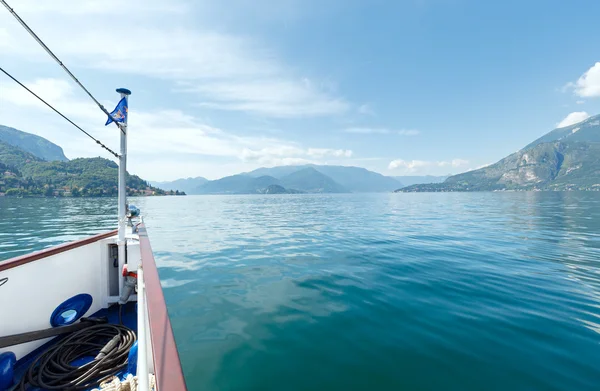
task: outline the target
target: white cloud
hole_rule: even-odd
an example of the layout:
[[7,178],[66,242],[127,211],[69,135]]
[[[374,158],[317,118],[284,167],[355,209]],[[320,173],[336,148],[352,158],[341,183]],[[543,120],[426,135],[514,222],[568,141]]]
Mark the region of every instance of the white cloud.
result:
[[[248,169],[248,165],[243,168],[234,161],[264,165],[284,165],[310,163],[325,163],[327,159],[347,159],[353,155],[351,150],[342,149],[305,147],[297,143],[279,139],[256,136],[241,136],[204,124],[196,118],[179,110],[161,109],[150,111],[131,109],[129,120],[130,129],[128,146],[130,159],[127,166],[132,172],[148,179],[175,179],[184,175],[191,176],[201,174],[193,171],[193,167],[201,167],[205,170],[208,165],[201,161],[204,157],[225,158],[229,163],[228,169],[213,163],[213,171],[227,175]],[[85,136],[16,84],[0,81],[0,114],[3,124],[43,136],[63,147],[67,157],[90,157],[97,156],[113,158]],[[104,116],[91,101],[78,99],[78,91],[64,79],[39,79],[25,84],[90,133],[116,151],[119,137],[116,128],[103,126]],[[169,160],[168,167],[180,167],[165,174],[164,160]],[[39,132],[42,123],[44,132]],[[218,171],[225,168],[229,171]]]
[[336,157],[345,157],[349,158],[352,157],[353,153],[351,150],[336,149],[318,148],[308,148],[307,154],[312,157],[329,157],[327,156]]
[[397,132],[399,135],[412,136],[420,134],[420,131],[413,129],[402,129]]
[[352,128],[348,128],[344,129],[344,132],[348,133],[359,134],[389,134],[391,130],[384,128],[380,128],[358,127],[350,127]]
[[129,17],[131,13],[135,11],[143,14],[159,12],[168,13],[183,13],[189,10],[183,3],[157,1],[131,0],[124,2],[120,0],[87,0],[84,2],[76,2],[72,0],[54,0],[50,2],[24,1],[18,1],[18,9],[19,13],[30,13],[34,12],[38,13],[55,14],[90,15],[114,15],[114,10],[118,8],[120,12]]
[[[298,165],[314,163],[317,161],[301,157],[286,156],[276,149],[263,148],[259,150],[244,149],[240,155],[240,159],[245,162],[257,163],[262,166]],[[300,155],[305,155],[305,151],[300,150],[297,154]]]
[[[44,78],[22,83],[47,102],[66,115],[72,114],[94,116],[102,115],[98,108],[94,104],[89,101],[73,100],[74,88],[73,84],[64,79]],[[4,105],[10,103],[15,105],[45,110],[50,110],[47,106],[24,89],[12,81],[5,79],[0,79],[0,101],[5,101]]]
[[600,97],[600,62],[596,62],[593,66],[584,73],[576,82],[567,84],[566,88],[573,88],[576,95],[583,97]]
[[359,127],[352,127],[344,129],[344,132],[348,133],[357,134],[394,134],[406,136],[414,136],[420,134],[419,130],[411,129],[392,130],[385,128],[381,128]]
[[401,159],[397,159],[390,162],[388,166],[388,170],[395,170],[399,169],[404,172],[409,173],[416,173],[421,171],[424,169],[428,169],[443,168],[447,167],[452,168],[456,168],[464,166],[470,163],[466,160],[457,158],[450,161],[435,161],[413,160],[408,161]]
[[582,112],[573,112],[569,114],[561,121],[556,125],[557,128],[561,128],[573,125],[580,122],[585,120],[591,116],[586,112],[580,111]]
[[376,116],[376,114],[374,110],[371,106],[370,104],[362,104],[364,105],[360,105],[357,110],[359,114],[370,116]]
[[404,168],[410,172],[415,171],[419,168],[429,166],[435,163],[432,162],[417,160],[406,161],[401,159],[397,159],[390,162],[388,166],[389,170],[400,168]]
[[576,104],[581,105],[581,104],[585,104],[585,101],[583,100],[578,100],[577,99]]
[[453,167],[459,167],[465,165],[469,163],[469,161],[464,159],[453,159],[450,165]]
[[[191,3],[176,0],[167,3],[156,0],[119,2],[115,0],[103,1],[96,0],[79,2],[64,0],[45,2],[42,6],[36,0],[23,0],[15,8],[57,53],[62,60],[73,68],[84,68],[161,79],[171,83],[171,88],[191,94],[194,101],[208,108],[244,112],[267,117],[307,117],[339,115],[351,108],[345,99],[332,93],[329,88],[302,75],[300,70],[282,61],[269,49],[260,42],[245,36],[217,32],[199,28],[202,24],[188,18],[195,13]],[[30,63],[50,63],[47,56],[8,13],[0,13],[0,45],[3,55],[26,60]],[[111,14],[116,9],[129,16],[125,40],[121,29],[107,26],[106,14]]]
[[[131,106],[128,169],[147,179],[174,179],[178,177],[204,175],[212,178],[244,171],[263,165],[340,162],[347,162],[354,153],[337,145],[306,144],[279,138],[263,137],[259,135],[241,137],[260,121],[272,127],[281,126],[267,118],[286,118],[336,116],[357,108],[336,92],[335,80],[321,80],[319,75],[306,75],[298,65],[286,62],[262,42],[247,36],[223,31],[218,20],[213,23],[219,30],[210,29],[200,21],[202,4],[185,0],[132,0],[124,2],[117,0],[58,0],[41,3],[35,0],[20,0],[15,9],[109,110],[116,103],[112,94],[103,96],[107,84],[120,83],[134,88],[134,102]],[[10,70],[34,91],[114,150],[118,150],[118,132],[115,127],[103,127],[105,117],[77,86],[73,84],[39,46],[7,12],[0,12],[0,53],[10,60]],[[10,81],[0,78],[0,123],[42,136],[63,147],[67,157],[112,157],[33,97]],[[195,105],[213,109],[244,112],[258,118],[235,117],[231,122],[228,117],[226,129],[212,125],[224,117],[223,113],[200,112]],[[128,16],[126,31],[108,23],[116,9]],[[172,109],[182,106],[183,100],[191,112]],[[169,93],[179,93],[175,100]]]
[[294,165],[323,162],[322,159],[329,158],[350,158],[354,154],[351,150],[319,148],[310,148],[306,149],[293,145],[273,145],[275,146],[257,149],[244,148],[239,156],[243,161],[250,162],[256,162],[266,166],[285,165]]
[[317,90],[308,79],[304,79],[299,81],[267,79],[268,80],[255,80],[235,83],[227,82],[222,82],[202,84],[188,91],[194,91],[213,100],[210,102],[199,103],[200,106],[226,110],[245,111],[272,117],[281,117],[314,116],[336,114],[340,114],[348,110],[348,105],[345,101],[331,97]]

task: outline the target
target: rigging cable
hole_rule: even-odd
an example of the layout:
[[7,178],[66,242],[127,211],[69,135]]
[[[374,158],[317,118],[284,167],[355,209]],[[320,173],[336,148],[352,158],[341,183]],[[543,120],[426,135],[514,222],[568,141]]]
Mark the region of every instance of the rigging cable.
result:
[[63,69],[88,95],[108,117],[112,119],[115,124],[124,134],[125,132],[119,123],[115,121],[115,119],[99,101],[94,97],[74,75],[63,63],[45,44],[35,33],[6,2],[5,0],[0,0],[0,1],[18,21],[29,33],[45,50]]
[[6,71],[0,66],[0,71],[1,71],[10,78],[30,93],[62,117],[94,141],[103,148],[105,149],[117,158],[119,158],[119,155],[105,145],[99,140],[94,137],[79,126],[52,106],[22,83]]

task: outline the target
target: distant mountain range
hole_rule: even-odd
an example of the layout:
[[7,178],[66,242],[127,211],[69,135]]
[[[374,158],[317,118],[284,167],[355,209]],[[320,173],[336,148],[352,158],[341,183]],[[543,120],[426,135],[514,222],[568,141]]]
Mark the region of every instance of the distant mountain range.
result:
[[344,193],[349,191],[331,178],[323,174],[312,167],[307,167],[292,172],[279,178],[268,175],[254,176],[247,174],[242,174],[225,177],[217,180],[207,182],[194,190],[189,194],[240,194],[283,193]]
[[188,194],[246,194],[261,193],[263,190],[272,185],[278,185],[278,180],[272,177],[264,176],[256,178],[240,174],[222,178],[217,180],[209,181],[193,190]]
[[164,190],[171,189],[183,189],[188,194],[248,194],[299,193],[337,193],[360,192],[390,192],[404,185],[398,180],[358,167],[319,165],[300,165],[296,166],[281,166],[269,168],[260,168],[256,170],[211,181],[207,181],[203,178],[191,178],[169,182],[150,182]]
[[279,179],[287,175],[309,168],[331,178],[345,189],[345,192],[386,192],[393,191],[404,184],[393,178],[360,167],[344,166],[322,165],[299,165],[297,166],[281,166],[270,168],[260,168],[246,174],[255,177],[266,175],[274,177]]
[[161,182],[153,181],[149,181],[150,185],[167,191],[172,190],[174,191],[177,190],[185,192],[187,194],[191,194],[195,189],[208,182],[208,179],[201,177],[194,177],[196,178],[189,177],[191,178],[176,179],[178,180]]
[[[58,196],[113,196],[117,195],[118,171],[118,165],[111,160],[100,158],[81,158],[69,160],[65,157],[62,148],[43,138],[11,128],[0,125],[0,196],[45,196],[49,197]],[[127,191],[129,195],[162,195],[167,193],[163,190],[152,187],[138,176],[127,174]]]
[[331,177],[319,171],[314,167],[307,167],[287,175],[279,179],[281,185],[286,188],[302,191],[309,193],[346,193],[351,191],[339,183]]
[[451,176],[442,183],[437,184],[409,186],[398,190],[404,192],[437,191],[473,191],[506,190],[600,190],[600,114],[572,126],[555,129],[514,153],[494,164],[477,170]]

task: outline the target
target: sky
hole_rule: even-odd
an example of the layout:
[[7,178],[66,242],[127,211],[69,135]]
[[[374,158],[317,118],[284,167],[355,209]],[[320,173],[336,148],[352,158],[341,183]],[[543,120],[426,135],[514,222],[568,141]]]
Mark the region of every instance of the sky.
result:
[[[184,0],[55,0],[51,1],[13,0],[9,3],[109,111],[120,99],[114,88],[125,87],[132,91],[129,103],[128,170],[150,181],[200,176],[213,179],[262,167],[309,163],[359,166],[388,175],[442,175],[462,172],[496,162],[558,126],[566,126],[600,113],[600,1],[594,0],[485,0],[271,0],[188,1]],[[4,7],[0,7],[0,66],[114,150],[119,148],[119,135],[116,126],[104,126],[106,116],[26,32]],[[68,158],[100,156],[115,159],[5,76],[0,73],[0,124],[42,136],[61,146]]]

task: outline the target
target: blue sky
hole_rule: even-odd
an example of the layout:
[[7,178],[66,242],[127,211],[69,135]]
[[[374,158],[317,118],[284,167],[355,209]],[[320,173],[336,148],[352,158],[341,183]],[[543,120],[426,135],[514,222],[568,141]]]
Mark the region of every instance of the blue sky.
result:
[[[101,0],[37,2],[33,0],[13,1],[14,8],[108,108],[119,100],[113,88],[123,86],[133,91],[130,103],[130,150],[128,168],[146,179],[165,180],[191,176],[216,178],[265,166],[308,162],[360,166],[389,175],[412,175],[457,173],[497,161],[562,123],[567,124],[600,112],[600,53],[596,38],[600,36],[600,1],[485,1],[475,0],[337,1],[290,0],[268,1]],[[118,148],[118,135],[115,127],[104,127],[104,116],[3,8],[0,13],[0,64],[111,147]],[[0,78],[0,123],[40,135],[63,146],[68,157],[89,156],[110,157],[63,120],[40,105],[5,78]],[[115,17],[120,12],[129,23],[119,26]]]

